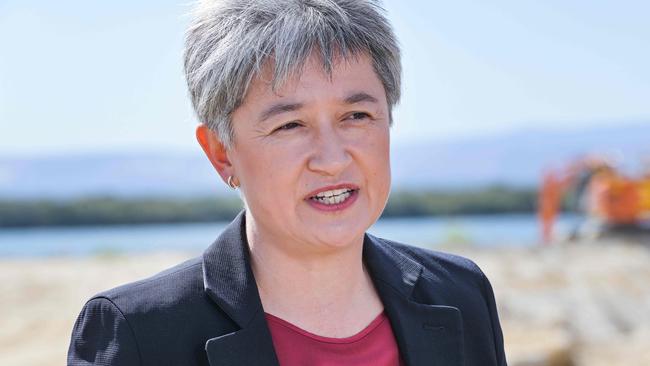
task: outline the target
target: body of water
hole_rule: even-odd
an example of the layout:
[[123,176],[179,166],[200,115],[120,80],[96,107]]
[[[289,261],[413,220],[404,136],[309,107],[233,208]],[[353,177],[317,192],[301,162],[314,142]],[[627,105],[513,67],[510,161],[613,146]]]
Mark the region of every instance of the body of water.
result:
[[[199,253],[211,244],[228,223],[224,222],[209,223],[138,225],[112,226],[0,229],[0,257],[71,255],[75,256],[155,251],[186,251]],[[539,243],[539,227],[535,215],[524,215],[486,215],[466,216],[382,219],[370,228],[369,232],[377,236],[414,245],[433,248],[443,244],[471,244],[479,246],[531,246]],[[564,215],[558,221],[557,231],[558,235],[565,235],[579,222],[580,216]]]

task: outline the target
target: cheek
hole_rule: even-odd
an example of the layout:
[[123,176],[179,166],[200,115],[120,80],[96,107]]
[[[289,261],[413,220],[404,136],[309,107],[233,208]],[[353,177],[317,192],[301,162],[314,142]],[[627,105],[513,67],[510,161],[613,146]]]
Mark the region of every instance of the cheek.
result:
[[290,201],[284,198],[294,193],[296,184],[294,177],[297,163],[297,158],[278,146],[272,148],[266,149],[262,147],[255,148],[254,153],[247,154],[241,161],[240,167],[245,186],[246,195],[256,202],[263,203],[266,205],[275,205]]
[[389,136],[388,132],[382,132],[375,140],[375,142],[372,147],[372,152],[374,159],[375,163],[378,167],[378,169],[385,170],[387,174],[390,174],[390,143]]
[[390,145],[388,132],[380,131],[373,136],[368,136],[362,153],[366,158],[366,165],[368,177],[371,181],[370,186],[374,188],[375,194],[383,194],[387,195],[390,188],[391,173],[390,164]]

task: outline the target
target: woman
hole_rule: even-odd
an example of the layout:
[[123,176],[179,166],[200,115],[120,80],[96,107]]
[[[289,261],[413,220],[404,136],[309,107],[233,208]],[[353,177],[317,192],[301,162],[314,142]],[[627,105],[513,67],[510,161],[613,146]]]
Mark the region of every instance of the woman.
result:
[[200,3],[187,38],[185,58],[186,73],[193,105],[202,123],[197,129],[197,140],[224,182],[240,192],[246,208],[201,256],[147,279],[98,294],[85,305],[75,325],[67,362],[72,365],[467,365],[505,365],[502,336],[491,286],[479,268],[468,259],[404,245],[364,233],[378,219],[387,201],[390,186],[389,131],[392,110],[400,94],[400,57],[395,38],[379,4],[370,0],[231,0]]

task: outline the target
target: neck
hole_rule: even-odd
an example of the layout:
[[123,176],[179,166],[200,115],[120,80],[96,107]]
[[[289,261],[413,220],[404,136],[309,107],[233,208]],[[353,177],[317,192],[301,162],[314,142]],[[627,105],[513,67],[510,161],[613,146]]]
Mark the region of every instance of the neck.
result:
[[286,320],[307,326],[311,325],[317,328],[310,319],[341,319],[354,318],[360,312],[381,311],[381,304],[362,261],[363,236],[348,245],[322,251],[315,248],[313,252],[301,251],[297,254],[295,249],[304,243],[289,243],[285,240],[277,240],[263,232],[247,216],[246,229],[248,242],[251,254],[251,264],[265,312],[273,314]]

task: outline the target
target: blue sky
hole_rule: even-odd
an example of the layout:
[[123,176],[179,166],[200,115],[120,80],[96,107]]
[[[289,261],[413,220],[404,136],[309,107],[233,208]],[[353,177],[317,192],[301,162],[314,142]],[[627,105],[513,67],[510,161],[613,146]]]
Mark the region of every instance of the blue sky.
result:
[[[647,17],[650,12],[650,2],[640,1],[416,1],[384,1],[402,46],[404,70],[403,99],[395,114],[393,141],[398,144],[421,139],[456,139],[526,128],[580,129],[595,124],[650,122],[650,28]],[[187,21],[188,1],[60,1],[0,0],[0,155],[9,155],[151,149],[198,150],[193,134],[196,122],[187,98],[181,64],[183,33]]]

